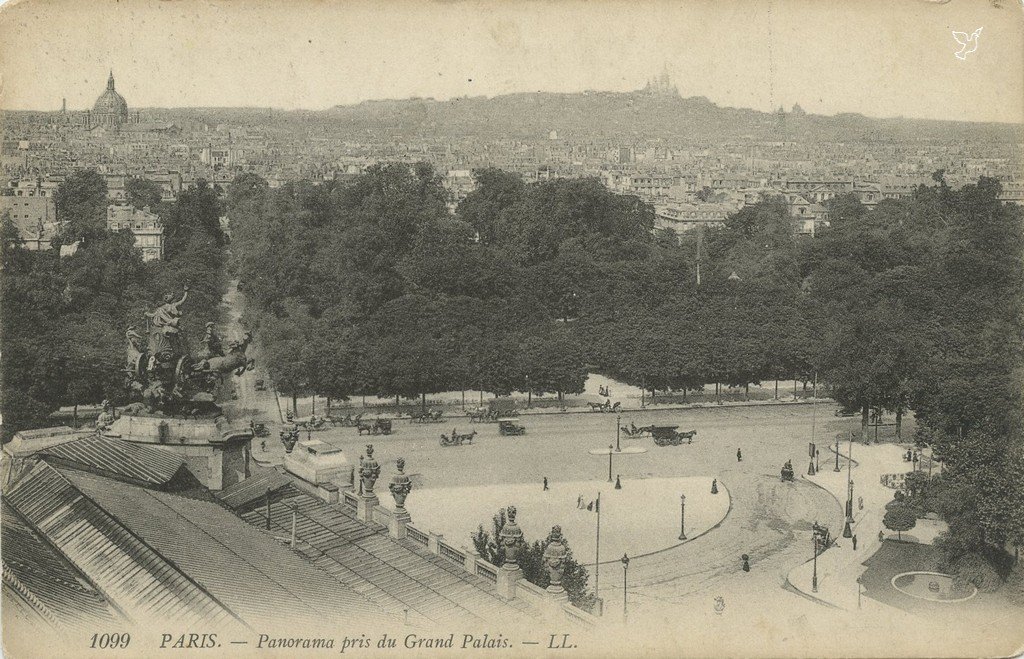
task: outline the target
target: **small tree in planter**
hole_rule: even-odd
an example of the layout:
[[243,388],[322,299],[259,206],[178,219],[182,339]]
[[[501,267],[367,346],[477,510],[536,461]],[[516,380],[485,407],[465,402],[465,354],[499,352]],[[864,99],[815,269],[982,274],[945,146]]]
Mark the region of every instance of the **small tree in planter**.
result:
[[901,541],[901,532],[912,529],[916,524],[916,515],[914,509],[904,502],[892,502],[886,506],[887,510],[883,519],[883,525],[888,529],[892,531],[897,531],[898,537]]

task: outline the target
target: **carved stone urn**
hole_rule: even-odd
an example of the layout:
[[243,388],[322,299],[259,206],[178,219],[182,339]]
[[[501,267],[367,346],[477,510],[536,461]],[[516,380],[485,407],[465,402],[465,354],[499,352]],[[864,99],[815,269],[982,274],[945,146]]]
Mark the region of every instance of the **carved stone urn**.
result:
[[372,444],[366,445],[366,458],[362,463],[360,470],[360,474],[364,497],[370,497],[374,496],[373,488],[380,474],[381,468],[379,464],[373,457],[374,449]]
[[565,592],[562,582],[568,550],[564,542],[560,525],[555,525],[552,529],[547,539],[547,544],[543,553],[543,563],[548,572],[550,583],[546,590],[551,594],[559,595]]
[[505,552],[505,558],[502,568],[512,571],[519,569],[518,559],[520,550],[523,543],[523,533],[519,526],[515,522],[517,512],[514,506],[507,507],[507,520],[499,535],[502,546]]
[[389,489],[395,501],[395,512],[396,516],[408,517],[408,514],[404,506],[405,501],[412,488],[412,484],[409,478],[404,472],[405,462],[404,458],[399,457],[396,461],[398,473],[393,476],[389,485]]

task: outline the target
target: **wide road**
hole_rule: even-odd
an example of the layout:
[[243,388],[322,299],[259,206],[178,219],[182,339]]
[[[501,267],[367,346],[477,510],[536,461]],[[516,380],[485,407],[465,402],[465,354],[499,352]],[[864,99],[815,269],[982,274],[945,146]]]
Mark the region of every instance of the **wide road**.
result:
[[[835,419],[831,405],[795,406],[724,407],[622,414],[622,423],[679,425],[681,429],[699,431],[693,443],[672,447],[656,447],[651,439],[621,439],[622,446],[646,446],[647,453],[613,455],[612,474],[621,475],[624,488],[635,478],[713,475],[728,487],[733,509],[717,529],[678,547],[632,561],[629,568],[631,606],[646,615],[673,608],[698,606],[710,611],[716,595],[737,600],[743,596],[791,599],[794,608],[818,607],[784,590],[785,575],[794,566],[811,556],[811,523],[818,520],[840,533],[842,520],[840,505],[830,494],[804,481],[781,483],[778,470],[790,458],[799,473],[806,471],[812,418],[816,437],[825,459],[824,441],[857,424],[855,419]],[[385,437],[358,437],[355,429],[333,429],[315,433],[315,437],[343,448],[351,461],[357,462],[367,443],[373,443],[382,466],[381,480],[387,483],[397,457],[404,457],[416,487],[406,505],[416,519],[416,489],[531,482],[593,479],[608,480],[608,456],[589,455],[588,450],[615,443],[615,416],[591,412],[521,416],[529,434],[521,437],[500,437],[495,424],[470,424],[462,417],[438,424],[414,424],[406,420],[394,421],[395,434]],[[600,588],[610,614],[621,609],[621,565],[602,565]],[[439,447],[438,435],[451,432],[453,425],[461,432],[479,431],[474,444],[448,448]],[[745,553],[750,557],[751,573],[742,572],[740,556]],[[593,542],[594,538],[569,538],[571,543]],[[742,449],[743,461],[736,461],[736,449]],[[452,501],[452,514],[458,514],[458,501]]]

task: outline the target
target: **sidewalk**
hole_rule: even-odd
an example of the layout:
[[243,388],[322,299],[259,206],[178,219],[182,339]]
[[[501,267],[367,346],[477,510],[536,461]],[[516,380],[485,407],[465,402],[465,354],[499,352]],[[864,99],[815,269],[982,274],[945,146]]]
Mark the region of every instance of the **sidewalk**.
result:
[[[882,485],[880,479],[883,474],[909,472],[913,467],[902,460],[903,448],[894,444],[874,445],[854,444],[852,478],[854,483],[852,532],[857,538],[857,550],[853,549],[852,539],[842,537],[842,528],[830,529],[837,543],[817,557],[818,592],[812,591],[813,559],[797,566],[788,573],[787,580],[792,587],[811,598],[847,610],[857,610],[859,586],[857,580],[866,569],[861,563],[880,548],[879,531],[889,535],[882,523],[886,504],[893,499],[894,490]],[[849,462],[845,457],[849,450],[849,443],[841,444],[840,471],[835,471],[834,448],[827,454],[830,459],[821,463],[821,470],[814,476],[801,476],[806,480],[830,492],[845,511]],[[866,597],[861,597],[860,610],[875,610],[879,612],[894,612],[892,608]],[[813,545],[808,548],[808,555],[813,557]],[[863,497],[863,508],[858,504]]]
[[[640,399],[623,401],[618,414],[632,414],[657,411],[754,407],[767,407],[820,404],[824,406],[835,405],[833,400],[826,398],[804,398],[780,397],[779,399],[723,400],[720,404],[713,401],[703,401],[687,403],[647,403],[641,407]],[[333,406],[334,413],[343,415],[363,413],[370,418],[405,418],[404,410],[415,409],[417,413],[420,408],[419,404],[408,401],[402,403],[403,414],[396,414],[394,402],[378,402],[374,399],[366,407],[350,404]],[[525,401],[517,401],[524,405],[515,411],[517,416],[534,415],[599,414],[615,415],[608,412],[596,412],[588,406],[589,401],[581,397],[566,398],[565,410],[553,405],[541,406],[536,403],[534,407],[526,408]],[[457,404],[450,401],[441,402],[428,400],[427,408],[443,408],[446,417],[457,418],[468,417],[468,410],[475,409],[480,405],[470,405],[467,399],[467,411],[463,411]],[[298,418],[307,418],[313,410],[312,398],[308,397],[297,397]],[[282,423],[284,411],[291,408],[291,398],[283,398],[279,397],[278,405]],[[326,400],[318,396],[316,407],[317,415],[325,415],[327,411]]]

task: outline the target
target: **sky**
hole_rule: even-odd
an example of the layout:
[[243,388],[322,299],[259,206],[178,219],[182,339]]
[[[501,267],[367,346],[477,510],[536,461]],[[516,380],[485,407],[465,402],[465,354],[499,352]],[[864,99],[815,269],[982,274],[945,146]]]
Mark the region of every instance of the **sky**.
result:
[[[317,109],[381,98],[485,96],[528,91],[573,92],[585,90],[630,91],[667,69],[682,96],[705,96],[719,105],[767,110],[796,103],[813,113],[859,112],[868,115],[1024,123],[1024,0],[959,0],[720,0],[716,1],[520,0],[510,1],[351,0],[8,0],[0,9],[0,109],[56,110],[66,97],[69,110],[86,110],[103,90],[110,69],[130,107],[246,106]],[[982,27],[977,50],[958,60],[952,31],[971,32]]]

